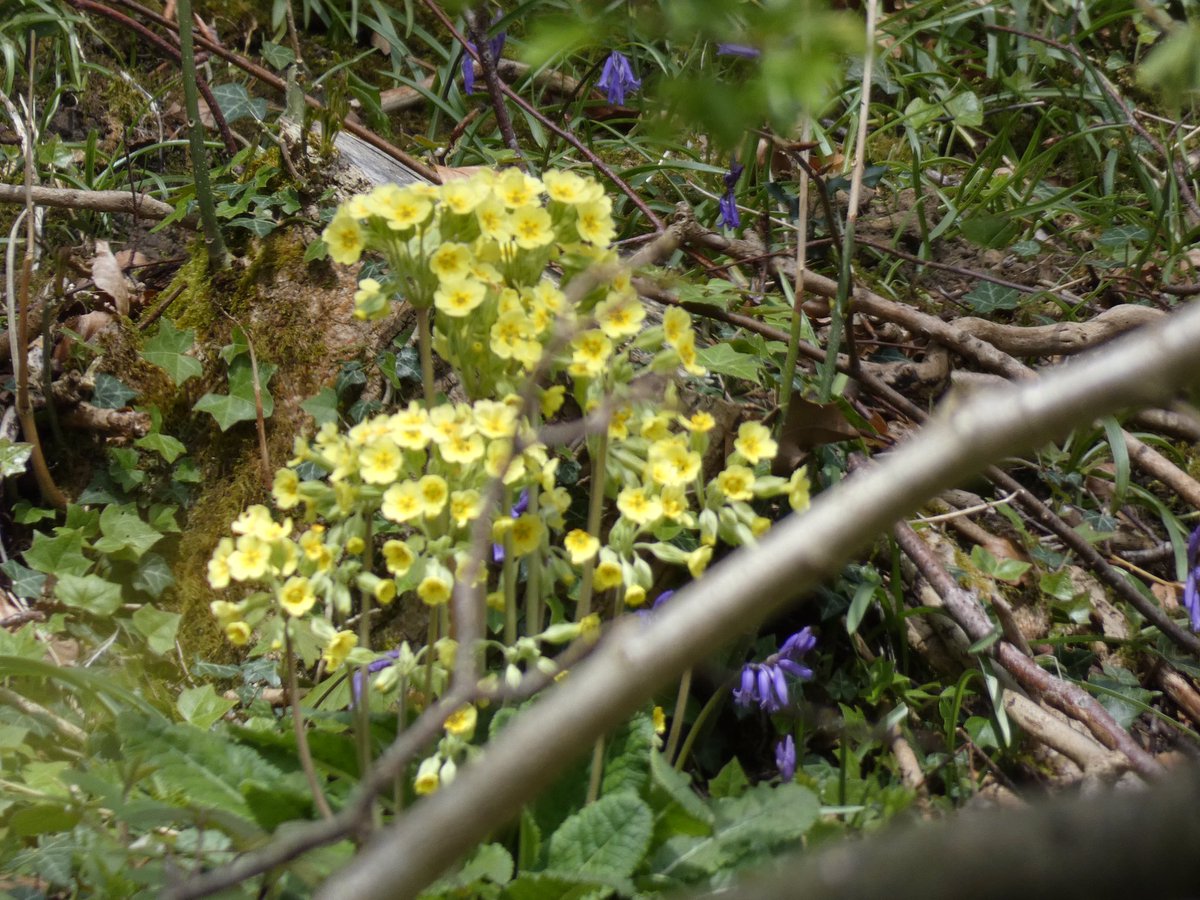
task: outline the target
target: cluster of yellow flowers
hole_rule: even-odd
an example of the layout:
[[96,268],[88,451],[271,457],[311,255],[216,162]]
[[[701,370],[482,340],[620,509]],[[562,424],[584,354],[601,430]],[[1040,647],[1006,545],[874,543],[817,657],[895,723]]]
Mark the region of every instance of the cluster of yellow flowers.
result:
[[[643,605],[653,582],[650,557],[685,568],[694,579],[702,576],[719,541],[732,546],[753,542],[771,523],[751,506],[754,500],[785,496],[794,510],[808,506],[809,484],[803,469],[786,480],[767,471],[779,448],[761,422],[742,423],[723,471],[706,482],[702,464],[716,420],[707,412],[682,413],[672,385],[652,402],[630,386],[639,372],[703,374],[688,313],[670,307],[659,325],[647,325],[647,312],[609,244],[615,235],[610,202],[596,181],[567,172],[548,172],[540,181],[515,169],[432,186],[383,186],[343,203],[323,234],[329,254],[338,263],[355,264],[364,252],[380,253],[388,265],[382,280],[363,278],[354,299],[358,316],[379,317],[396,297],[436,316],[432,349],[452,364],[470,402],[412,403],[343,428],[327,423],[311,438],[297,438],[293,459],[275,475],[272,496],[279,515],[254,505],[239,516],[208,562],[208,579],[215,590],[239,586],[241,600],[216,600],[211,608],[232,644],[245,645],[257,630],[265,646],[280,646],[285,626],[310,664],[319,650],[327,669],[386,661],[344,627],[354,612],[354,595],[385,607],[404,595],[421,599],[443,623],[455,585],[473,571],[488,585],[488,606],[504,614],[503,679],[514,683],[531,666],[551,671],[537,644],[594,638],[600,622],[581,595],[608,592],[615,610]],[[594,475],[591,491],[601,491],[619,513],[606,535],[595,525],[573,528],[572,498],[557,455],[540,440],[539,425],[559,414],[569,394],[580,411],[607,411],[607,434],[587,437]],[[419,766],[415,789],[425,793],[450,779],[474,730],[475,709],[453,716],[438,751]],[[526,602],[551,612],[541,633],[517,636],[516,584],[526,576]],[[502,571],[472,565],[472,533],[483,518]],[[395,668],[375,675],[375,687],[396,684]],[[484,499],[498,479],[500,502],[490,509]],[[535,368],[546,377],[536,388],[526,384]],[[562,274],[557,283],[545,274],[552,261]],[[581,615],[573,622],[568,603],[578,598]]]

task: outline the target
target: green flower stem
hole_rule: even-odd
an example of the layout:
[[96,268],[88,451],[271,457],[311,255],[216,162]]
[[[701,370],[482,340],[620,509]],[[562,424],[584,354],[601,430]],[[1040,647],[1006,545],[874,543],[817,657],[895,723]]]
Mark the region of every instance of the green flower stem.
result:
[[434,693],[433,676],[433,665],[435,653],[434,646],[439,638],[441,611],[437,608],[430,607],[429,612],[429,621],[426,654],[425,681],[425,690],[426,694],[425,703],[426,708],[431,705]]
[[430,307],[417,307],[416,313],[418,324],[418,340],[420,360],[424,392],[424,400],[427,409],[432,409],[435,405],[434,370],[432,351],[432,338],[430,320]]
[[[365,777],[372,763],[369,698],[370,678],[368,667],[365,663],[359,669],[361,680],[361,691],[355,710],[354,723],[355,737],[358,753],[361,777]],[[370,617],[372,601],[371,591],[361,590],[361,609],[359,619],[359,646],[366,649],[370,648]],[[373,560],[372,548],[373,536],[372,522],[368,519],[366,527],[364,557],[363,562],[365,571],[371,571]]]
[[[518,637],[518,614],[516,593],[518,569],[514,554],[511,530],[504,535],[504,556],[501,575],[505,606],[505,641],[508,646],[514,646]],[[511,495],[506,489],[504,500],[504,509],[511,508]]]
[[587,805],[593,803],[599,796],[603,771],[605,745],[603,736],[595,742],[592,759],[589,782],[586,800]]
[[[405,729],[406,724],[408,680],[405,676],[399,680],[397,687],[399,693],[398,700],[396,739],[394,743],[398,742]],[[403,769],[398,772],[394,781],[394,814],[399,815],[404,807],[405,781],[405,773]]]
[[682,770],[697,738],[702,728],[709,717],[725,699],[727,692],[734,686],[731,678],[721,685],[712,695],[701,709],[691,727],[673,764],[674,768],[678,771]]
[[204,143],[203,126],[200,120],[194,51],[192,0],[179,0],[177,7],[177,20],[179,24],[180,58],[183,89],[189,129],[190,151],[196,190],[196,197],[206,241],[210,271],[225,269],[227,259],[226,251],[216,218],[215,204],[209,180],[207,153]]
[[672,721],[665,752],[666,761],[670,763],[675,754],[682,731],[687,703],[690,692],[693,670],[689,667],[681,676],[675,707],[672,717]]
[[[595,452],[592,458],[591,490],[589,512],[587,526],[588,533],[598,538],[602,519],[609,438],[607,427],[599,435]],[[577,622],[581,620],[590,614],[593,589],[593,580],[596,556],[584,563],[583,578],[577,610]]]
[[[526,635],[539,634],[542,630],[542,612],[541,579],[543,560],[543,552],[547,539],[544,534],[542,540],[528,559],[525,601],[526,617]],[[529,500],[528,511],[535,517],[539,515],[539,485],[535,483],[529,487]]]
[[[787,354],[780,384],[779,401],[781,413],[778,419],[782,431],[788,420],[788,412],[798,359],[798,349],[804,317],[802,306],[804,295],[803,274],[806,268],[807,256],[807,243],[809,178],[807,164],[807,150],[802,155],[798,193],[796,272],[793,286],[783,280],[782,286],[792,309],[791,324]],[[801,139],[806,142],[811,136],[811,119],[806,118]]]
[[285,621],[283,629],[285,638],[285,662],[288,687],[288,700],[291,707],[294,732],[301,766],[309,785],[316,806],[323,818],[332,818],[333,814],[316,773],[314,764],[307,738],[301,710],[295,659],[290,631],[291,621]]

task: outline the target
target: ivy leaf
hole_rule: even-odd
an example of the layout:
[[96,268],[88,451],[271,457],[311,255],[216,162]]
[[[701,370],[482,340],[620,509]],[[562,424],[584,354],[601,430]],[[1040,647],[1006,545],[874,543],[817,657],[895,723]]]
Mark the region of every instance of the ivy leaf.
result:
[[261,122],[267,114],[267,101],[261,98],[251,98],[244,85],[233,83],[227,83],[212,86],[212,92],[226,120],[230,124],[244,118],[252,118]]
[[177,701],[177,708],[186,721],[204,730],[208,729],[236,704],[237,700],[230,700],[217,696],[211,684],[207,684],[182,691]]
[[110,505],[105,507],[100,516],[100,529],[103,536],[92,545],[97,551],[121,559],[135,561],[141,558],[164,535],[142,520],[137,512],[129,507]]
[[25,562],[34,569],[43,573],[61,576],[80,576],[86,574],[93,565],[82,552],[83,539],[79,531],[65,530],[53,538],[42,532],[35,533],[31,547],[23,553]]
[[259,51],[264,60],[276,70],[282,71],[295,60],[295,54],[291,49],[270,41],[263,41]]
[[699,364],[716,373],[758,383],[762,362],[760,358],[737,351],[724,342],[708,347],[696,351]]
[[635,794],[622,792],[605,796],[568,818],[551,837],[548,854],[548,868],[562,872],[622,878],[630,876],[640,863],[648,848],[653,829],[653,815],[648,805]]
[[338,398],[333,388],[325,387],[316,395],[302,402],[300,407],[312,416],[318,426],[338,421]]
[[162,456],[167,463],[172,463],[186,452],[186,446],[180,441],[172,436],[159,433],[151,433],[135,441],[135,446],[155,452]]
[[120,607],[122,600],[120,586],[93,574],[81,576],[60,574],[55,585],[55,595],[60,601],[68,606],[80,609],[100,617],[110,616]]
[[139,560],[138,567],[131,582],[133,588],[146,594],[155,600],[159,599],[165,590],[174,585],[175,580],[169,565],[161,555],[153,553],[148,553]]
[[0,439],[0,477],[5,477],[19,475],[26,471],[27,463],[31,455],[32,445],[28,443],[11,441],[7,439]]
[[0,566],[0,571],[10,578],[12,592],[22,599],[34,599],[40,597],[44,588],[47,576],[23,565],[15,559],[9,559]]
[[128,405],[128,402],[137,396],[137,392],[129,388],[116,378],[106,373],[98,373],[95,377],[91,404],[99,408],[112,409],[121,409]]
[[136,611],[132,617],[133,624],[146,639],[151,651],[160,656],[164,655],[174,649],[176,635],[181,618],[180,614],[156,609],[154,606],[147,604]]
[[1000,310],[1015,309],[1018,305],[1021,293],[1015,289],[982,281],[962,298],[974,312],[985,314]]
[[[212,414],[223,432],[240,421],[252,421],[257,419],[253,372],[249,360],[237,357],[229,368],[229,395],[206,394],[194,405],[193,409]],[[264,419],[273,413],[273,399],[267,389],[267,384],[276,367],[269,363],[258,363]]]
[[164,319],[154,338],[147,341],[141,355],[144,360],[164,369],[175,385],[181,385],[189,379],[201,375],[204,370],[199,360],[185,354],[193,347],[195,334],[193,329],[178,329],[168,320]]

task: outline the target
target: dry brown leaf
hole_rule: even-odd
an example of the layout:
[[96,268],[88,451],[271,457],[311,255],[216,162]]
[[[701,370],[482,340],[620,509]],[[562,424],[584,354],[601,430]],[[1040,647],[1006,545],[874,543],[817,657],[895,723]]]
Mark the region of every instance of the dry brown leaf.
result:
[[116,253],[115,258],[123,272],[128,272],[131,268],[143,266],[149,264],[151,260],[144,254],[135,250],[126,249]]
[[129,289],[121,267],[111,250],[107,241],[96,240],[96,253],[91,266],[92,279],[97,287],[110,297],[118,313],[127,317],[129,310]]
[[466,179],[489,167],[483,166],[447,167],[435,165],[434,168],[443,183],[449,180]]
[[773,468],[776,474],[789,474],[799,465],[806,452],[819,445],[851,440],[859,437],[859,432],[846,418],[836,403],[819,404],[794,395],[789,404],[787,416],[780,436],[779,449]]

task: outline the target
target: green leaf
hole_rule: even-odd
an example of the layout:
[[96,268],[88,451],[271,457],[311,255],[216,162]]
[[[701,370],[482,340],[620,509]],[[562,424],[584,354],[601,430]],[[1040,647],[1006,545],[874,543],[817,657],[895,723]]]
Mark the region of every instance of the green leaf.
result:
[[762,362],[758,357],[736,351],[726,343],[719,343],[710,347],[706,347],[697,351],[698,363],[713,372],[758,383]]
[[155,654],[162,656],[174,649],[176,635],[181,618],[180,614],[156,609],[154,606],[147,604],[136,611],[132,617],[133,624],[146,639],[149,647]]
[[1056,573],[1047,573],[1042,575],[1039,580],[1040,591],[1059,601],[1069,601],[1073,599],[1076,593],[1076,589],[1068,572],[1064,570]]
[[967,128],[977,128],[983,124],[983,106],[978,96],[973,91],[967,91],[950,98],[945,104],[946,110],[953,119],[956,126]]
[[[207,412],[213,415],[222,431],[241,421],[252,421],[257,419],[253,372],[249,360],[238,356],[230,367],[229,379],[230,395],[205,394],[193,407],[196,411]],[[264,418],[273,414],[273,399],[265,386],[276,369],[271,363],[259,363],[258,367],[261,386],[261,394]]]
[[145,555],[139,560],[137,569],[133,576],[131,584],[134,589],[145,593],[155,600],[159,599],[165,590],[174,585],[175,580],[169,564],[161,555],[152,552]]
[[[512,857],[503,845],[493,843],[480,845],[459,870],[431,885],[426,894],[434,896],[450,893],[461,893],[467,891],[483,882],[487,882],[497,885],[504,885],[511,881],[514,871],[514,865]],[[471,896],[478,895],[476,890]]]
[[295,54],[291,49],[270,41],[263,41],[259,52],[263,59],[276,70],[282,71],[295,60]]
[[180,441],[172,436],[159,433],[151,433],[135,441],[135,446],[155,452],[162,456],[167,463],[172,463],[186,452],[186,446]]
[[708,788],[710,796],[714,798],[731,797],[738,797],[748,788],[750,783],[739,761],[735,755],[714,778],[710,780]]
[[54,587],[55,596],[63,603],[70,607],[80,609],[100,617],[110,616],[120,607],[122,600],[120,586],[93,574],[81,576],[66,574],[61,574]]
[[633,793],[619,793],[602,797],[567,819],[551,837],[548,854],[548,869],[566,872],[621,877],[629,877],[640,863],[648,848],[653,829],[653,816],[648,805]]
[[34,599],[40,597],[47,579],[47,575],[35,571],[23,565],[15,559],[9,559],[0,565],[0,571],[10,578],[12,592],[23,599]]
[[624,879],[606,879],[595,876],[555,871],[551,872],[522,872],[518,878],[508,884],[503,894],[504,900],[592,900],[609,897],[618,892],[623,896],[630,896],[634,894],[633,884]]
[[302,402],[300,407],[307,413],[312,416],[318,426],[338,421],[338,399],[334,390],[329,387],[325,387],[316,395]]
[[655,751],[651,756],[651,771],[654,785],[662,791],[691,818],[705,825],[712,825],[714,818],[713,812],[693,789],[689,776],[676,770],[668,763],[660,752]]
[[125,408],[130,400],[137,396],[137,392],[129,388],[116,378],[106,373],[98,373],[95,377],[91,404],[99,408],[114,409]]
[[982,314],[990,313],[999,310],[1014,309],[1018,306],[1021,294],[1017,289],[997,285],[992,282],[981,281],[969,292],[962,298],[973,311]]
[[175,385],[181,385],[191,378],[202,374],[203,368],[199,360],[185,354],[193,347],[195,333],[193,329],[177,329],[173,323],[164,318],[154,338],[147,341],[141,355],[144,360],[164,369]]
[[260,98],[251,98],[243,85],[235,83],[227,83],[212,86],[212,93],[226,120],[230,124],[244,118],[252,118],[261,122],[267,114],[267,101]]
[[61,576],[66,575],[84,575],[91,569],[92,563],[82,554],[83,538],[79,532],[72,530],[65,530],[52,538],[42,532],[35,533],[32,546],[24,552],[24,559],[29,566],[38,571]]
[[56,804],[41,804],[16,811],[8,818],[7,827],[16,836],[25,837],[70,831],[79,821],[82,814],[80,810]]
[[639,793],[649,778],[651,752],[656,742],[656,736],[650,716],[644,713],[637,713],[612,735],[608,742],[601,789],[601,795],[614,794],[623,790]]
[[103,536],[94,542],[93,547],[98,551],[116,558],[131,561],[137,561],[155,544],[164,536],[142,519],[133,506],[109,505],[105,507],[100,516],[100,529]]
[[20,524],[31,525],[46,519],[52,519],[56,517],[56,512],[52,509],[34,506],[26,501],[18,501],[12,508],[13,519]]
[[177,701],[177,708],[184,719],[193,725],[206,730],[219,720],[232,708],[237,704],[237,700],[230,700],[217,696],[211,684],[206,684],[182,691]]
[[28,443],[14,442],[7,439],[0,439],[0,477],[5,477],[19,475],[26,471],[28,461],[32,451],[32,445]]

